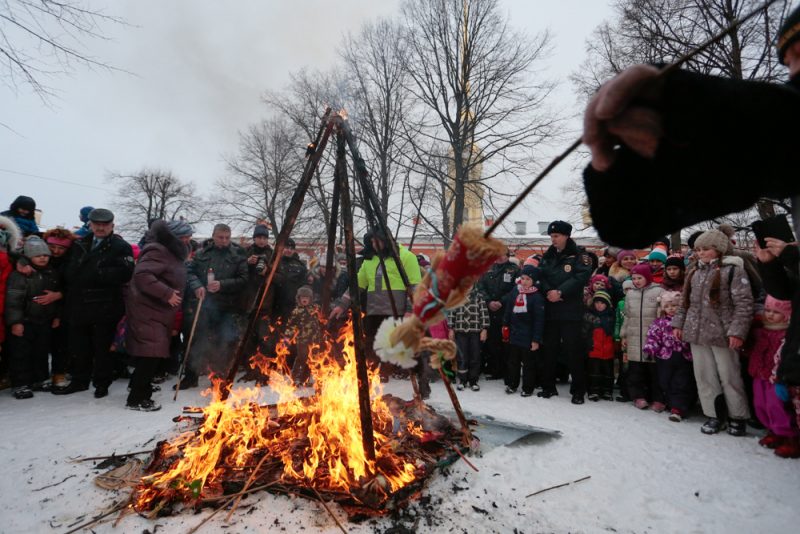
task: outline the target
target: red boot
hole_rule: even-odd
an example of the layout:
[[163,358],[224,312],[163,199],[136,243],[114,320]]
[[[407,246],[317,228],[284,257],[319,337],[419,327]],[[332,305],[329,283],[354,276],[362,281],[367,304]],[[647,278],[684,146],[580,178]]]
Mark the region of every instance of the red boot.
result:
[[783,444],[775,449],[775,455],[785,458],[800,458],[800,438],[796,437],[791,438],[786,438]]
[[761,438],[758,442],[760,446],[772,449],[774,449],[783,444],[786,438],[777,435],[772,433],[773,432],[768,432],[765,436]]

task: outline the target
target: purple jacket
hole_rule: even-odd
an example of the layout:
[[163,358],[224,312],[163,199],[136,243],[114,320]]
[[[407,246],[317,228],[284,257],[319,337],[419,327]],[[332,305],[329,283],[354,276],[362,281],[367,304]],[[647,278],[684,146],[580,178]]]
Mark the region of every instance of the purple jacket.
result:
[[687,361],[692,361],[692,356],[689,343],[679,341],[673,336],[672,318],[664,316],[656,319],[651,325],[648,330],[646,343],[643,348],[643,352],[660,359],[670,359],[674,352],[681,353]]

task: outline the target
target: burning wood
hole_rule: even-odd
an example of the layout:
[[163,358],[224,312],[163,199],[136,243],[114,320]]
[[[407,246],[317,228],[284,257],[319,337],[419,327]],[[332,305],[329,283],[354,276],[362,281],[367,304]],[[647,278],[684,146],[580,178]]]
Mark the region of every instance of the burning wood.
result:
[[348,324],[338,341],[343,347],[343,364],[331,355],[330,344],[312,349],[309,359],[314,390],[312,396],[300,397],[290,378],[278,370],[286,370],[284,351],[279,352],[278,366],[257,362],[269,375],[269,387],[280,395],[278,404],[264,406],[257,403],[262,391],[258,386],[230,391],[228,401],[222,401],[222,381],[216,381],[210,391],[211,401],[198,420],[199,428],[159,443],[143,477],[135,487],[132,501],[134,510],[152,517],[168,514],[186,507],[200,507],[219,501],[220,497],[245,492],[248,488],[265,487],[266,491],[295,494],[337,502],[352,515],[379,515],[405,502],[422,488],[431,472],[438,466],[455,460],[464,435],[449,420],[422,403],[405,401],[390,395],[383,395],[377,369],[370,370],[368,375],[376,456],[374,462],[366,457],[362,442],[355,354],[352,328]]

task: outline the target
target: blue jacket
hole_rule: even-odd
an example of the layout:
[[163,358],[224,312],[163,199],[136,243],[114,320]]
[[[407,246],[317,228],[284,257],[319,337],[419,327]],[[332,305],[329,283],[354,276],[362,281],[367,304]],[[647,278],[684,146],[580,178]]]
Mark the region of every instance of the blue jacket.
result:
[[514,313],[515,302],[519,293],[516,286],[508,295],[504,303],[505,312],[503,325],[510,327],[510,344],[522,347],[529,347],[533,341],[542,342],[545,319],[545,297],[540,290],[525,295],[527,312]]

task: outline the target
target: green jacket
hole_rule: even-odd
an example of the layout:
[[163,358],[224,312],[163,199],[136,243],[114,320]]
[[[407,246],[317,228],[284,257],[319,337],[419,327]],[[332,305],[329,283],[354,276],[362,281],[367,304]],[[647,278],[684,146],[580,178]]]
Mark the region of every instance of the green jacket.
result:
[[[365,315],[394,315],[389,294],[391,293],[397,306],[397,312],[401,315],[412,310],[410,301],[407,297],[405,286],[395,263],[391,256],[383,259],[388,275],[389,284],[387,289],[385,278],[380,268],[380,259],[376,253],[372,258],[365,259],[358,272],[358,279],[359,287],[367,292]],[[412,292],[421,279],[421,271],[416,256],[400,244],[399,249],[399,257],[409,281]]]

